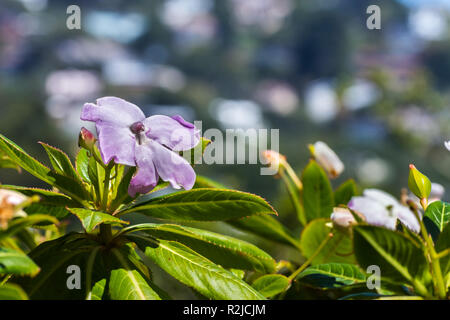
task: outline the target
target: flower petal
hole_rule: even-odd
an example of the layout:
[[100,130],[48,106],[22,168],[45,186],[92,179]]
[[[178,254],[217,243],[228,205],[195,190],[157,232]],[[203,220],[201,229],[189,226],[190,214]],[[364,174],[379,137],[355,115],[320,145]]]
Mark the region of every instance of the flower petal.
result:
[[147,143],[148,147],[152,150],[153,156],[153,162],[156,168],[158,174],[162,180],[170,182],[171,186],[176,189],[182,187],[187,190],[191,189],[195,183],[196,175],[190,164],[182,157],[176,153],[171,151],[157,142],[150,139]]
[[147,118],[144,120],[144,124],[147,129],[146,134],[148,138],[155,140],[161,144],[166,146],[172,150],[177,151],[181,151],[190,150],[198,144],[200,137],[199,130],[179,116],[173,118],[162,115],[156,115]]
[[135,166],[135,138],[128,128],[123,128],[107,123],[97,123],[96,127],[98,134],[99,149],[104,163],[107,164],[113,159],[115,163],[133,166]]
[[395,230],[397,218],[392,210],[388,210],[384,205],[370,198],[366,197],[353,197],[348,204],[349,208],[362,214],[365,218],[368,224],[378,226],[384,227],[393,230]]
[[90,103],[86,103],[82,109],[81,118],[82,120],[105,123],[113,124],[120,127],[130,127],[133,123],[145,120],[145,116],[141,109],[135,105],[122,99],[115,97],[105,97],[97,99],[97,104]]
[[391,195],[381,190],[377,189],[365,189],[363,193],[364,196],[376,201],[386,207],[389,206],[396,206],[401,204]]
[[135,147],[135,155],[137,167],[137,171],[131,180],[129,185],[128,192],[131,197],[135,197],[136,193],[146,194],[150,191],[157,185],[159,178],[154,166],[153,161],[154,155],[152,150],[145,144],[140,145],[138,143]]
[[354,217],[351,212],[347,209],[345,208],[335,207],[330,217],[334,224],[341,227],[346,228],[352,225],[357,223]]
[[420,229],[420,224],[415,215],[410,209],[404,206],[400,205],[399,206],[395,206],[394,209],[395,214],[401,222],[403,224],[409,229],[415,233],[419,233]]

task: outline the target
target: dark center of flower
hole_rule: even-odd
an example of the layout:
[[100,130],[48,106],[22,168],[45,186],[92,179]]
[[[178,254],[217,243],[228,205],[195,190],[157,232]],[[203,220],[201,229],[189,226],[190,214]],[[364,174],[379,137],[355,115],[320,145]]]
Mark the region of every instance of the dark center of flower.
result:
[[130,126],[130,130],[135,134],[139,134],[145,130],[145,127],[143,123],[139,121],[134,123]]

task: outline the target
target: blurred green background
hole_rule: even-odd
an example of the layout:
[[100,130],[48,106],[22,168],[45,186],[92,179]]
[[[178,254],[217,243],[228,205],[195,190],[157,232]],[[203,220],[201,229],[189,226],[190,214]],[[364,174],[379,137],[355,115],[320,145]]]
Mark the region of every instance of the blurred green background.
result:
[[[322,0],[310,1],[280,0],[169,0],[165,1],[111,0],[106,1],[40,0],[1,0],[0,5],[0,131],[43,162],[47,159],[37,141],[44,141],[74,155],[77,150],[77,136],[81,126],[92,127],[78,119],[83,104],[105,95],[119,96],[140,106],[146,114],[179,114],[189,121],[203,120],[203,128],[280,128],[280,151],[299,173],[309,159],[307,145],[321,139],[334,149],[346,165],[344,173],[334,184],[353,176],[361,186],[382,188],[399,197],[401,187],[407,187],[408,164],[413,163],[433,181],[440,183],[450,191],[450,154],[443,145],[450,137],[450,2],[445,0],[369,0]],[[280,209],[282,220],[291,210],[279,180],[259,174],[260,165],[199,165],[196,171],[228,186],[262,195]],[[1,170],[0,183],[39,186],[39,182],[26,173],[19,175],[14,170]],[[73,3],[81,7],[81,30],[68,30],[66,8]],[[366,7],[376,3],[381,9],[381,30],[368,30]]]

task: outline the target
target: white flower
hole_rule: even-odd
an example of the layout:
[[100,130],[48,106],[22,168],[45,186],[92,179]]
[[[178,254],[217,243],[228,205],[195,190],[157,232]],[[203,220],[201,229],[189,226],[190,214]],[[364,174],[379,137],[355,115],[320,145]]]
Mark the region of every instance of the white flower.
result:
[[334,209],[333,207],[333,212],[331,215],[331,219],[335,225],[339,226],[340,227],[346,228],[352,225],[357,223],[354,217],[351,212],[347,209],[345,208],[335,207]]
[[445,142],[444,143],[445,147],[450,151],[450,140]]
[[19,216],[26,216],[25,212],[21,210],[16,210],[16,206],[21,204],[21,203],[29,198],[17,192],[9,190],[0,189],[0,228],[6,228],[8,221],[14,217]]
[[363,192],[363,196],[352,197],[348,205],[349,208],[363,215],[368,224],[384,227],[392,230],[396,230],[397,219],[408,228],[414,232],[418,233],[420,230],[420,224],[413,212],[407,207],[401,204],[391,195],[383,191],[376,189],[367,189]]
[[312,146],[311,151],[317,162],[322,166],[329,176],[331,178],[336,178],[341,174],[344,169],[344,165],[335,152],[325,143],[321,141],[318,141]]

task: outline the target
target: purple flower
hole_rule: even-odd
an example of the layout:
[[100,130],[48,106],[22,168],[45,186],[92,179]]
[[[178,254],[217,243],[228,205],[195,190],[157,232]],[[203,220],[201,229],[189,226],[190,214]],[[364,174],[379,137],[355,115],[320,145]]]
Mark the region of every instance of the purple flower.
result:
[[82,120],[95,122],[98,136],[99,149],[103,160],[107,165],[112,159],[115,163],[131,166],[137,166],[137,171],[130,183],[128,193],[133,197],[138,193],[144,194],[150,191],[157,185],[159,178],[170,183],[172,187],[178,189],[182,187],[189,190],[193,187],[196,176],[194,171],[190,164],[176,152],[188,150],[196,146],[200,139],[199,132],[194,125],[186,121],[180,116],[169,117],[161,115],[157,115],[146,118],[140,108],[133,104],[117,97],[104,97],[97,100],[97,104],[85,103],[81,115]]

